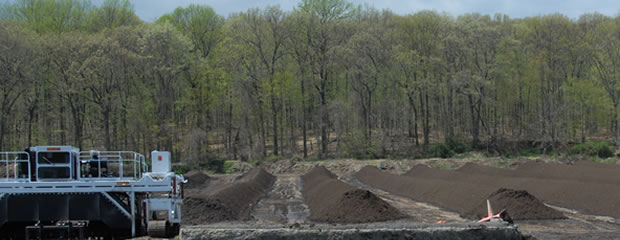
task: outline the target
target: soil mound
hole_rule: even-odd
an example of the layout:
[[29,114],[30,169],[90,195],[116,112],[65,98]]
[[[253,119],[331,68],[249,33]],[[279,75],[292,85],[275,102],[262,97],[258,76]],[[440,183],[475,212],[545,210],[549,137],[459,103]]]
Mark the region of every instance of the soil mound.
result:
[[196,225],[224,221],[238,221],[249,220],[251,210],[258,200],[266,194],[275,181],[275,177],[261,168],[254,168],[237,179],[233,182],[222,187],[212,192],[207,192],[188,197],[184,200],[183,217],[184,224]]
[[189,181],[184,185],[188,188],[193,188],[202,185],[210,179],[210,177],[206,174],[200,171],[196,170],[194,170],[187,172],[183,177]]
[[517,174],[516,170],[499,168],[495,167],[485,166],[473,163],[466,163],[455,171],[463,173],[482,175],[487,176],[516,176]]
[[[495,189],[482,185],[482,186],[461,181],[443,180],[444,176],[433,175],[436,177],[423,177],[419,175],[410,176],[396,175],[385,172],[371,166],[367,166],[358,171],[354,176],[362,182],[374,187],[419,201],[429,203],[458,213],[464,216],[466,212],[475,206]],[[418,169],[425,169],[423,166]],[[436,169],[427,169],[433,171]]]
[[369,191],[358,189],[337,179],[336,175],[332,173],[324,167],[320,166],[314,168],[310,171],[301,177],[303,182],[303,194],[311,211],[310,219],[314,221],[336,223],[354,223],[384,221],[398,219],[406,216],[393,207]]
[[[600,169],[572,165],[544,164],[538,168],[529,166],[523,167],[519,170],[513,170],[471,165],[464,169],[452,170],[432,169],[432,174],[423,175],[424,171],[419,171],[415,174],[407,176],[392,175],[381,171],[375,168],[365,168],[355,174],[356,178],[368,185],[411,198],[418,201],[425,202],[457,212],[464,217],[468,217],[468,212],[478,205],[485,203],[486,197],[500,188],[523,189],[534,195],[539,199],[547,204],[573,209],[588,214],[616,217],[620,217],[620,210],[617,206],[620,198],[620,185],[612,183],[614,177],[617,178],[617,172]],[[492,175],[492,171],[496,171],[501,174]]]
[[[524,190],[517,190],[502,188],[489,195],[488,199],[492,206],[493,210],[497,213],[503,209],[507,209],[506,210],[513,220],[532,220],[555,219],[560,219],[565,218],[562,213],[545,205],[534,196]],[[470,211],[469,216],[470,218],[479,219],[487,216],[487,210],[486,201],[482,202],[476,207]]]
[[433,172],[431,168],[423,164],[418,164],[414,166],[411,169],[402,175],[406,176],[419,176],[432,175],[433,173]]

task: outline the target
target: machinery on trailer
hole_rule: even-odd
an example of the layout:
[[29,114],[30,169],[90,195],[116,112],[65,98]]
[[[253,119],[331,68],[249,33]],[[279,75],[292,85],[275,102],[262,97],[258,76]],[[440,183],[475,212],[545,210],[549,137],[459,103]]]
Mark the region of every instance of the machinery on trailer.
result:
[[148,235],[155,237],[170,237],[178,235],[181,222],[181,207],[183,200],[183,176],[174,174],[171,170],[170,152],[151,151],[151,171],[147,171],[148,167],[144,155],[128,151],[81,151],[77,148],[69,146],[38,146],[29,148],[21,152],[0,152],[0,239],[56,239],[109,238],[125,238]]

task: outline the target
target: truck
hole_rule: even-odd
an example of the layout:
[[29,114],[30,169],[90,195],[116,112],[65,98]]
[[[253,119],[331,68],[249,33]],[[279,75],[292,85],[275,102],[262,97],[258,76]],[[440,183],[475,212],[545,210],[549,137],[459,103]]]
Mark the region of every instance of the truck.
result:
[[84,151],[72,146],[37,146],[14,152],[0,152],[0,239],[122,239],[148,235],[152,237],[173,237],[179,234],[181,223],[181,208],[183,201],[183,184],[187,180],[171,171],[171,152],[155,151],[150,153],[150,167],[143,154],[130,151]]

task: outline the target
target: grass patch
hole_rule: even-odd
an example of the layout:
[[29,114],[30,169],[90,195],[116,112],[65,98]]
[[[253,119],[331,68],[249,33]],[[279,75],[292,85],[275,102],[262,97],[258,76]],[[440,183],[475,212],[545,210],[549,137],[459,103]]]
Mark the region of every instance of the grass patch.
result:
[[500,168],[509,168],[509,167],[512,162],[505,159],[498,159],[498,160],[490,162],[489,166]]
[[580,155],[578,154],[585,155],[594,156],[600,158],[610,158],[614,156],[613,148],[615,147],[613,143],[609,141],[601,140],[591,140],[584,143],[575,145],[569,149],[569,154],[574,155]]
[[451,161],[441,160],[434,160],[428,162],[428,165],[433,168],[444,169],[452,169],[457,167],[458,166],[455,162]]
[[619,159],[617,157],[605,158],[601,158],[596,156],[592,158],[593,163],[594,162],[608,164],[617,164],[617,163]]
[[195,165],[196,166],[188,165],[173,165],[172,167],[172,171],[176,174],[180,174],[182,175],[192,170],[199,170],[200,168],[199,166]]
[[224,163],[223,172],[229,174],[227,173],[232,173],[233,171],[233,162],[229,161],[225,161]]

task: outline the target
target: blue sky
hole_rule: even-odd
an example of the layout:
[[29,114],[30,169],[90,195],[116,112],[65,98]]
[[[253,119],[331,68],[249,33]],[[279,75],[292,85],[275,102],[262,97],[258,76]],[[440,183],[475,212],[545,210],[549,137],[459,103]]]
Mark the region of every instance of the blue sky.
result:
[[[404,15],[422,10],[435,10],[439,12],[446,12],[452,15],[457,16],[462,14],[475,12],[485,14],[505,13],[514,18],[520,18],[555,13],[561,13],[571,18],[577,18],[584,13],[598,12],[610,16],[616,16],[620,9],[620,0],[349,0],[354,3],[362,4],[366,3],[380,9],[387,8],[398,14]],[[185,7],[192,3],[209,5],[215,9],[218,14],[226,16],[234,12],[244,11],[250,8],[257,7],[261,8],[268,5],[279,5],[286,10],[291,10],[298,4],[299,0],[129,0],[134,4],[136,13],[141,18],[146,21],[154,21],[163,14],[171,12],[178,6]],[[103,2],[103,0],[91,0],[95,4]],[[14,0],[0,0],[1,3]]]
[[[367,3],[379,9],[387,8],[399,14],[413,13],[422,10],[436,10],[440,12],[446,12],[453,15],[459,15],[474,12],[485,14],[505,13],[514,18],[519,18],[554,13],[561,13],[573,18],[577,18],[584,13],[598,12],[610,16],[616,16],[620,9],[620,1],[615,0],[519,0],[350,0],[357,4]],[[134,4],[137,15],[147,21],[152,21],[179,6],[186,6],[192,3],[205,4],[214,8],[218,14],[225,16],[233,12],[245,11],[249,8],[280,4],[283,9],[291,10],[298,4],[299,0],[131,0]]]

